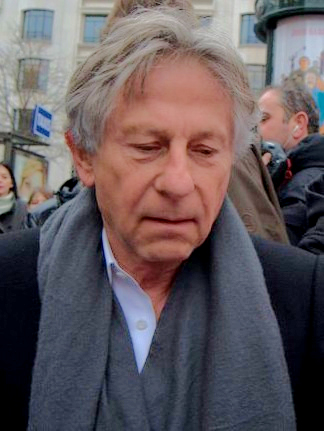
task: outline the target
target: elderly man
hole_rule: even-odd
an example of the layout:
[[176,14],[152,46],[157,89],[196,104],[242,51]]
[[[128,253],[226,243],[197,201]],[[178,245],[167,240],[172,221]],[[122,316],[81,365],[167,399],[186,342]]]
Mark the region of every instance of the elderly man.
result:
[[[225,196],[234,158],[243,153],[254,118],[254,104],[241,60],[226,38],[218,32],[198,28],[186,14],[172,9],[141,11],[116,22],[103,42],[73,76],[66,101],[69,123],[68,140],[79,176],[86,187],[74,199],[54,213],[41,230],[38,249],[38,232],[28,231],[23,237],[7,236],[0,244],[0,250],[8,250],[0,259],[6,281],[2,290],[12,309],[23,300],[24,306],[19,309],[25,322],[22,329],[12,312],[5,319],[11,348],[6,357],[15,354],[15,367],[8,359],[3,366],[12,373],[6,378],[7,412],[11,409],[10,398],[17,387],[17,371],[25,386],[28,381],[38,318],[36,293],[39,289],[41,311],[30,398],[28,430],[166,430],[294,430],[296,425],[289,379],[279,329],[266,288],[267,283],[282,331],[299,424],[313,412],[304,391],[316,381],[312,373],[320,368],[321,353],[315,336],[310,348],[307,340],[317,332],[320,321],[310,327],[308,322],[315,317],[314,300],[324,275],[322,259],[301,251],[259,240],[252,242],[234,208]],[[292,288],[300,290],[300,303],[292,305],[290,315],[286,314]],[[22,364],[17,340],[26,343],[33,344]],[[18,392],[23,402],[29,394],[25,387]],[[296,271],[288,280],[286,266]],[[21,261],[21,252],[27,257],[23,265],[14,264]],[[37,275],[35,258],[38,254]]]
[[278,197],[285,221],[290,241],[294,245],[298,245],[308,229],[307,214],[312,209],[307,202],[306,195],[306,190],[317,177],[324,174],[324,137],[318,133],[319,127],[319,114],[315,102],[306,89],[288,81],[281,86],[267,88],[258,100],[262,116],[259,126],[259,130],[263,140],[277,142],[284,148],[289,158],[290,167],[285,180],[278,189]]

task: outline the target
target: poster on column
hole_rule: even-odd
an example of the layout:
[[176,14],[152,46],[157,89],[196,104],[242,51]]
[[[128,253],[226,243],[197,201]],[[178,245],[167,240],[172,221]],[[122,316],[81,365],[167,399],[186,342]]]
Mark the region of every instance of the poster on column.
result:
[[320,111],[320,132],[324,133],[324,15],[304,15],[280,20],[274,33],[273,81],[273,84],[280,84],[284,79],[289,78],[304,84],[313,97]]

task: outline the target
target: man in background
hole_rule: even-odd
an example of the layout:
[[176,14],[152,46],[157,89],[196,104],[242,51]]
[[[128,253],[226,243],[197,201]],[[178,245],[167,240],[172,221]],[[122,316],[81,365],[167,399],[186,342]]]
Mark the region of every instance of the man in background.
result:
[[284,181],[277,190],[280,205],[282,210],[290,241],[293,245],[297,245],[307,230],[306,205],[305,189],[317,177],[324,173],[324,137],[318,133],[319,127],[319,114],[314,100],[306,89],[287,80],[282,86],[266,88],[259,100],[259,106],[262,116],[259,125],[259,131],[263,141],[270,141],[280,144],[288,155],[288,170]]

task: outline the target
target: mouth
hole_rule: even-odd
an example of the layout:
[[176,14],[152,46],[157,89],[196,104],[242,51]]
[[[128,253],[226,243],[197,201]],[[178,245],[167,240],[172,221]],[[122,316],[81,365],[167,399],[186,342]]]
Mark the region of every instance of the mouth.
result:
[[144,220],[147,221],[159,224],[161,224],[173,226],[181,225],[194,222],[194,219],[192,218],[174,218],[176,219],[170,218],[150,217],[145,217]]

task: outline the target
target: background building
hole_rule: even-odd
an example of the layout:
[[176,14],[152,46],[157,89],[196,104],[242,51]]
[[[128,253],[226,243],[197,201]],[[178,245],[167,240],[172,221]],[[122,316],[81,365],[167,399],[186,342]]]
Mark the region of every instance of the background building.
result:
[[[0,0],[0,159],[11,159],[19,185],[25,189],[25,199],[33,187],[45,183],[55,191],[71,174],[72,170],[70,157],[64,143],[64,96],[69,78],[74,68],[88,56],[100,39],[100,31],[113,5],[113,0]],[[230,35],[238,48],[247,67],[251,85],[256,94],[265,86],[266,45],[256,38],[254,31],[255,18],[254,13],[254,0],[194,0],[193,4],[202,25],[221,25]],[[35,105],[40,105],[53,114],[51,137],[46,140],[32,135],[30,125]],[[9,148],[8,139],[12,140]],[[49,144],[44,147],[43,142]]]

